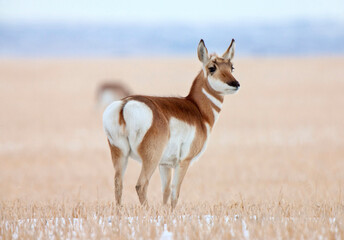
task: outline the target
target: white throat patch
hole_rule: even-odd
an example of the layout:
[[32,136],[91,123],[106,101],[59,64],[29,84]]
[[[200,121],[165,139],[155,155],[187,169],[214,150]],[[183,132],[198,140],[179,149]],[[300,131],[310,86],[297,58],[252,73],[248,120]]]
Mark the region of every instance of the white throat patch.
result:
[[210,94],[203,88],[202,87],[202,91],[211,102],[216,106],[221,109],[222,106],[222,102],[220,101]]

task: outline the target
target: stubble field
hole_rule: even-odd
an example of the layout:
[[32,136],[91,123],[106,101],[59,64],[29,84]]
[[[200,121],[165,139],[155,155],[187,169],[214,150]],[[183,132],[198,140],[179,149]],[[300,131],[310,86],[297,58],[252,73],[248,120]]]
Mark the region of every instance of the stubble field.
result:
[[140,208],[135,188],[141,165],[131,159],[124,178],[123,207],[114,206],[113,181],[114,173],[101,119],[102,111],[96,108],[95,94],[97,86],[105,79],[119,79],[130,87],[135,93],[155,95],[182,96],[186,95],[201,66],[196,58],[86,60],[0,60],[0,239],[44,239],[48,238],[59,239],[218,239],[344,239],[344,233],[344,105],[344,58],[281,58],[271,59],[253,58],[239,59],[234,62],[235,70],[234,75],[242,85],[238,94],[226,96],[224,105],[204,155],[190,167],[183,183],[177,208],[172,212],[169,206],[163,206],[158,168],[151,179],[148,192],[149,208]]

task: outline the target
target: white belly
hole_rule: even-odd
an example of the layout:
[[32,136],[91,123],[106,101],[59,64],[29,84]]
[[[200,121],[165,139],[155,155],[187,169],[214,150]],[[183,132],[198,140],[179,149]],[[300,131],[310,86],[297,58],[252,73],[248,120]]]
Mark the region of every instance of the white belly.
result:
[[191,146],[195,137],[196,131],[196,127],[175,118],[171,118],[169,123],[170,131],[170,137],[161,159],[160,164],[167,165],[174,167],[182,160],[184,160],[189,154]]

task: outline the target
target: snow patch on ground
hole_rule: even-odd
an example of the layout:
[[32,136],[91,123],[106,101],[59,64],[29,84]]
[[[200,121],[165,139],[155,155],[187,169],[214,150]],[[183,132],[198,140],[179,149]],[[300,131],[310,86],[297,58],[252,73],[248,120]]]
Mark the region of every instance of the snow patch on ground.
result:
[[[16,221],[6,221],[2,222],[2,226],[7,230],[11,230],[13,239],[20,239],[20,228],[25,227],[25,229],[30,229],[33,233],[36,227],[42,229],[37,239],[43,239],[43,233],[48,233],[49,239],[57,239],[56,234],[57,229],[60,229],[60,234],[66,236],[66,239],[84,238],[88,236],[84,230],[86,219],[80,218],[64,218],[42,219],[34,219],[23,219]],[[213,215],[193,216],[182,215],[178,217],[181,221],[185,221],[197,218],[201,228],[205,224],[210,228],[214,226],[214,220],[219,217]],[[232,222],[236,222],[241,220],[243,237],[246,239],[250,239],[250,233],[246,221],[238,215],[234,215],[234,217],[229,216],[225,216],[223,220],[230,226]],[[132,237],[135,238],[135,230],[134,226],[142,219],[137,216],[131,217],[123,217],[119,224],[127,223],[132,231]],[[116,216],[108,217],[101,217],[93,216],[93,220],[96,220],[103,231],[105,226],[112,226],[112,223],[115,222]],[[173,239],[173,233],[168,230],[167,224],[163,224],[164,229],[160,237],[160,240],[169,240]],[[148,218],[148,222],[155,223],[157,227],[160,227],[164,221],[164,217],[159,216],[155,218],[154,217]],[[329,218],[329,223],[331,224],[333,232],[338,232],[338,226],[336,226],[336,218]],[[250,216],[248,221],[257,221],[257,216]],[[66,229],[70,230],[67,234],[63,233],[61,229]],[[176,226],[178,219],[173,219],[172,223]],[[288,218],[288,221],[296,221],[296,218]],[[231,225],[231,235],[234,237],[233,227]],[[92,232],[91,237],[95,239],[96,234]],[[269,220],[274,222],[274,217],[270,217]]]

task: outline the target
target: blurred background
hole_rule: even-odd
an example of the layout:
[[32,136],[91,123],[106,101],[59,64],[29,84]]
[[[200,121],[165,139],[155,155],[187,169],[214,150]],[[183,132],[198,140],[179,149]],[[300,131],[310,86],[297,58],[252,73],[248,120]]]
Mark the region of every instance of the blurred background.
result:
[[195,56],[195,46],[200,38],[204,38],[213,51],[222,51],[233,37],[237,40],[239,56],[318,55],[339,55],[344,53],[344,2],[340,0],[316,1],[307,0],[303,1],[291,0],[276,1],[270,0],[255,1],[251,0],[241,1],[188,1],[177,0],[172,2],[162,2],[157,0],[139,1],[135,0],[125,1],[84,1],[80,0],[72,1],[65,0],[57,1],[31,0],[27,1],[19,0],[0,0],[0,57],[101,57],[134,56]]
[[[264,202],[274,203],[282,197],[289,206],[317,204],[321,202],[342,201],[344,181],[344,70],[344,0],[313,0],[209,1],[109,0],[97,1],[75,0],[0,0],[0,201],[18,199],[41,201],[68,198],[76,201],[113,200],[113,169],[105,135],[102,128],[102,111],[108,103],[131,93],[168,96],[185,96],[201,67],[196,52],[199,41],[202,37],[209,51],[223,54],[234,37],[236,41],[235,70],[234,75],[242,85],[238,94],[227,96],[217,124],[214,129],[204,156],[190,168],[183,183],[180,201],[207,201],[214,203],[224,201],[247,202],[253,204]],[[139,204],[134,187],[139,176],[140,164],[130,160],[124,182],[123,203]],[[156,170],[150,185],[148,198],[153,202],[161,203],[160,178]]]

